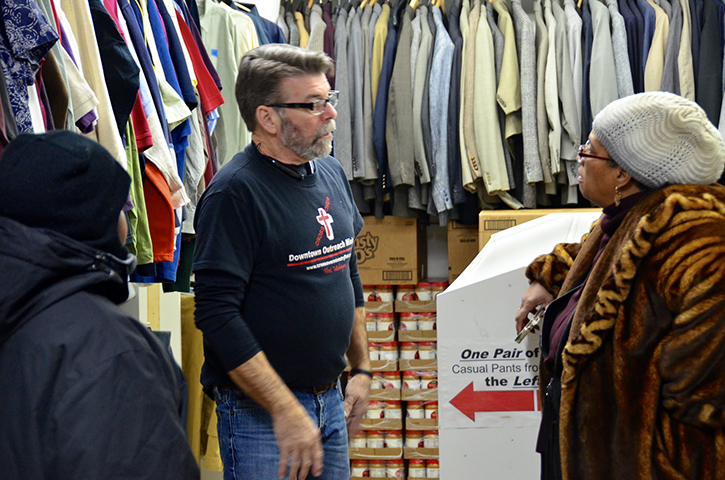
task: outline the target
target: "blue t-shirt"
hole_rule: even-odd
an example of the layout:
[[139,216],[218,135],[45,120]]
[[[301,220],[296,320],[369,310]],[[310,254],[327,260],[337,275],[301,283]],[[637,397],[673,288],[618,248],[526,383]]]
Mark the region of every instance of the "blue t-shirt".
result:
[[289,387],[307,387],[327,384],[336,378],[346,366],[345,354],[349,346],[355,307],[364,305],[353,242],[364,223],[353,201],[349,185],[341,165],[332,156],[314,161],[315,171],[310,174],[305,165],[287,172],[251,144],[218,172],[200,200],[195,218],[196,244],[193,266],[196,276],[197,325],[204,333],[205,359],[201,382],[206,386],[230,383],[226,373],[247,361],[261,350]]

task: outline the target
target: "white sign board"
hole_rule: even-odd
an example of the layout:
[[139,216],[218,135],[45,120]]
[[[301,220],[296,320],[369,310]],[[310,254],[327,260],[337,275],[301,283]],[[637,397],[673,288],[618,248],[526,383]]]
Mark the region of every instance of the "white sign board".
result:
[[437,297],[437,324],[438,334],[440,468],[441,478],[473,479],[488,478],[538,478],[540,461],[535,449],[541,407],[538,399],[540,351],[538,333],[531,333],[520,344],[513,341],[516,335],[514,317],[528,284],[523,271],[537,255],[550,252],[557,243],[577,242],[601,213],[572,213],[548,215],[495,234],[469,266],[446,291]]

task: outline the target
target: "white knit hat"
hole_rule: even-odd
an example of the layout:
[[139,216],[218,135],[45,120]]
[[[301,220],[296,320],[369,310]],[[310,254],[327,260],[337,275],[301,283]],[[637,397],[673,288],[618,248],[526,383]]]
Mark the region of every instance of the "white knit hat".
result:
[[636,180],[649,189],[671,184],[712,184],[719,180],[725,167],[725,143],[721,134],[708,119],[703,109],[696,103],[671,93],[658,91],[631,95],[612,102],[599,112],[593,122],[592,130],[614,161]]

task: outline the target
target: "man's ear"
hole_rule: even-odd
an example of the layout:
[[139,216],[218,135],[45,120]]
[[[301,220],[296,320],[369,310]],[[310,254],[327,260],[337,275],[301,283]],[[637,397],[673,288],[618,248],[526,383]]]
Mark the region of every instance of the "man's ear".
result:
[[257,107],[256,116],[257,124],[269,134],[276,135],[278,131],[281,121],[279,114],[271,107],[261,105]]

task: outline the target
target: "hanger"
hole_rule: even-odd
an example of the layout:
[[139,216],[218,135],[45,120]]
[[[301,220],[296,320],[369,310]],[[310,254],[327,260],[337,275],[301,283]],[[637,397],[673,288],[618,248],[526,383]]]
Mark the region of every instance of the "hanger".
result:
[[362,0],[362,2],[359,7],[360,9],[364,9],[367,4],[368,0]]
[[239,0],[233,0],[235,6],[244,11],[248,13],[251,13],[251,10]]
[[370,0],[369,5],[371,7],[373,7],[377,2],[377,0]]
[[411,0],[409,4],[410,7],[415,10],[419,5],[419,0]]

